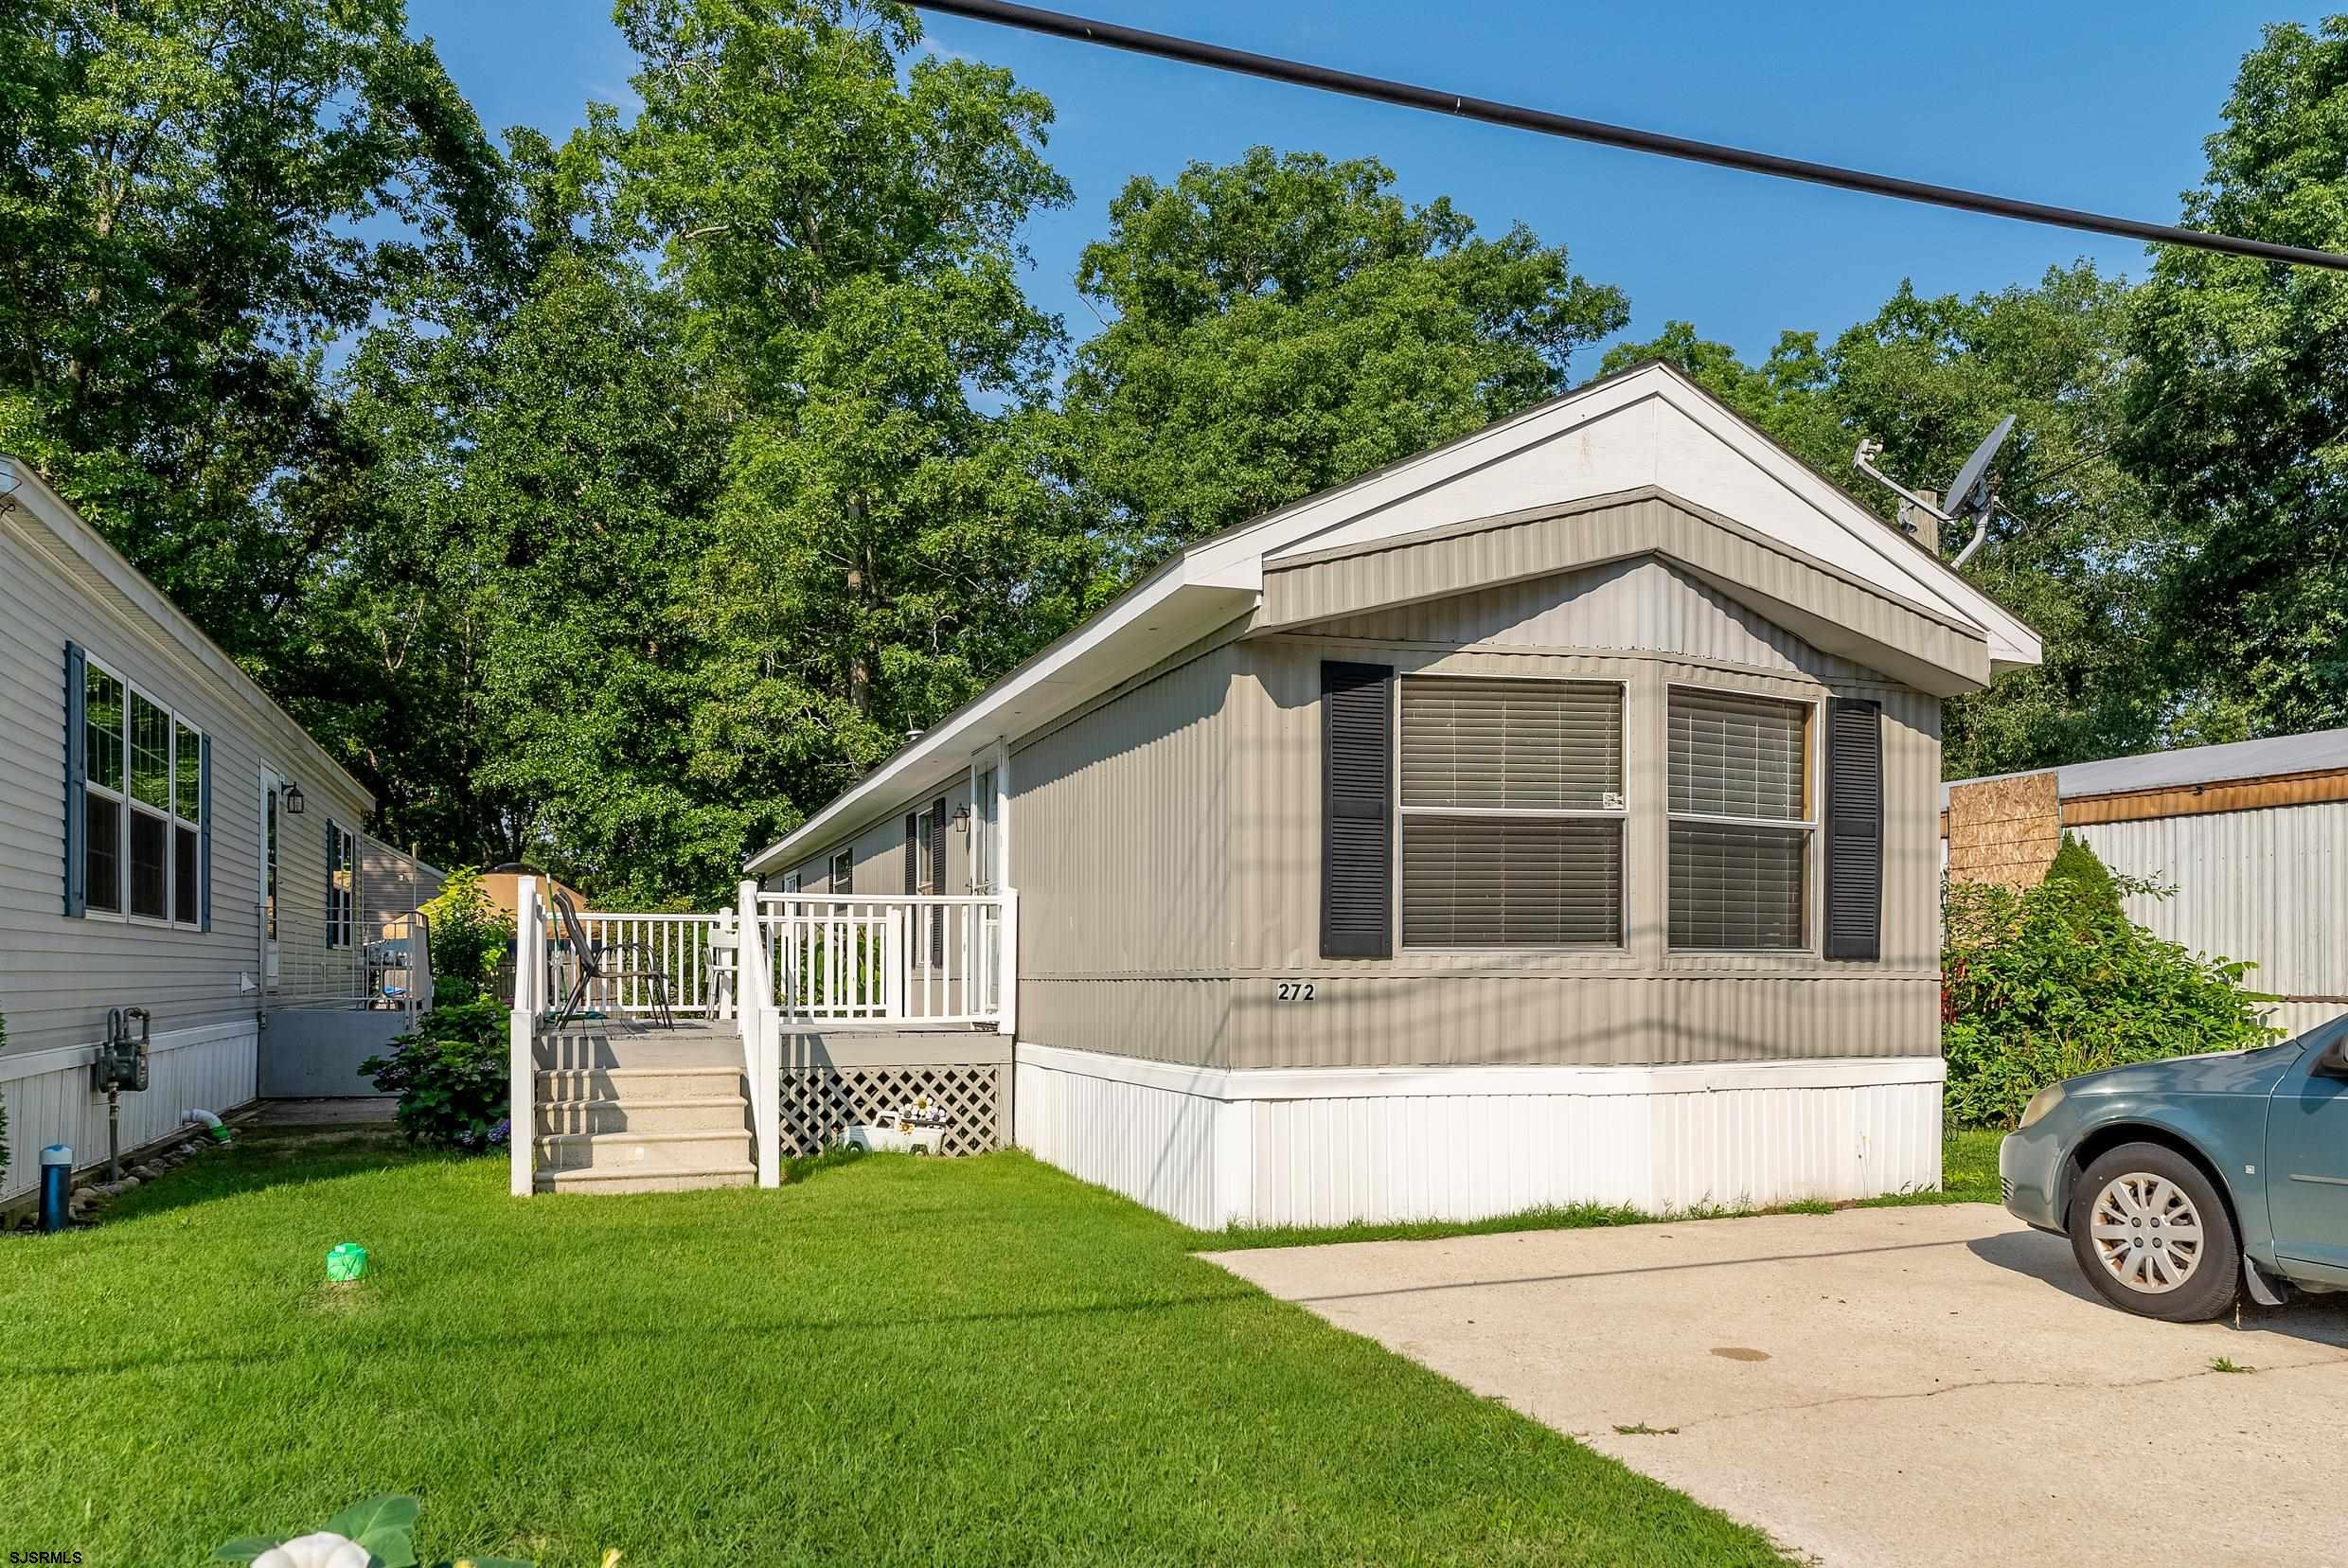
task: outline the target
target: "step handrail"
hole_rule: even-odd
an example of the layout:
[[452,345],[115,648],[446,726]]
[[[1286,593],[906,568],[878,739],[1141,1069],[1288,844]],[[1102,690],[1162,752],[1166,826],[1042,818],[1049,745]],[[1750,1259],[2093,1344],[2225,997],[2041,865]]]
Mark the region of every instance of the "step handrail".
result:
[[743,1047],[745,1082],[750,1100],[753,1139],[758,1186],[776,1187],[780,1185],[780,1028],[774,988],[774,957],[765,921],[761,918],[759,883],[747,880],[739,883],[737,915],[739,947],[736,964],[737,1007]]

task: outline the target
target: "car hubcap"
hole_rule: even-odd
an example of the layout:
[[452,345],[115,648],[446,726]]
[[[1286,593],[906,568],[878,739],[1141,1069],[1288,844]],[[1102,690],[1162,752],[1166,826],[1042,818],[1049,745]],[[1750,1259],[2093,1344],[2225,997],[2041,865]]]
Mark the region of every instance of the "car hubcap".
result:
[[2180,1187],[2164,1178],[2142,1172],[2122,1175],[2108,1184],[2098,1196],[2092,1211],[2090,1234],[2095,1252],[2107,1272],[2126,1289],[2141,1293],[2166,1293],[2185,1284],[2198,1269],[2205,1246],[2199,1212]]

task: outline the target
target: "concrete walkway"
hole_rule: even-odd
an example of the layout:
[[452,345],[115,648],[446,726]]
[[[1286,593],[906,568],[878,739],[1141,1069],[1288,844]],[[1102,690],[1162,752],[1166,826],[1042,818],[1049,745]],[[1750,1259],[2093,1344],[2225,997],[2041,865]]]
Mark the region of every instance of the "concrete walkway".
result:
[[[1209,1255],[1237,1274],[1565,1432],[1828,1564],[2348,1564],[2348,1298],[2336,1297],[2224,1324],[2169,1327],[2115,1311],[2090,1293],[2062,1240],[2030,1232],[1997,1206],[1969,1204]],[[2251,1372],[2214,1372],[2220,1357]]]

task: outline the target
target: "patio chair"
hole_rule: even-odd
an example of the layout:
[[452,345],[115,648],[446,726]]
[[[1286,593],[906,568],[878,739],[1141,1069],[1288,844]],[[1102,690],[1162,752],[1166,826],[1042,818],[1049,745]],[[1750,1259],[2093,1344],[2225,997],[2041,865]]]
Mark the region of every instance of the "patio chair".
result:
[[551,1026],[557,1030],[579,1013],[591,988],[598,982],[636,982],[645,986],[650,1002],[652,1019],[660,1027],[674,1029],[674,984],[647,943],[594,943],[589,940],[584,925],[569,895],[558,889],[552,896],[567,943],[575,957],[575,971],[569,991]]

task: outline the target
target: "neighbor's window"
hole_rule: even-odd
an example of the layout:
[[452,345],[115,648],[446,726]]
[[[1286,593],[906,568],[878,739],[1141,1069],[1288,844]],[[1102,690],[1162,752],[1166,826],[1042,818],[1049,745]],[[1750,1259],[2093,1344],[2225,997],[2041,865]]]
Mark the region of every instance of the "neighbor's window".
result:
[[1806,871],[1813,819],[1808,766],[1809,704],[1705,690],[1673,689],[1669,700],[1667,791],[1669,818],[1668,938],[1672,948],[1695,950],[1799,950],[1805,943]]
[[86,910],[195,927],[202,922],[204,758],[202,733],[90,660],[83,669],[83,902]]
[[327,882],[326,939],[328,948],[347,948],[352,944],[356,882],[354,836],[329,819],[327,824]]
[[1624,828],[1623,687],[1611,684],[1414,677],[1400,682],[1401,928],[1405,947],[1485,948],[1613,946],[1622,942]]
[[833,895],[848,895],[853,893],[853,858],[851,850],[842,849],[831,856],[828,892]]

